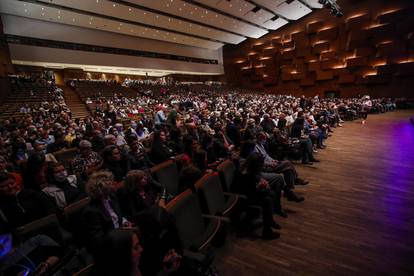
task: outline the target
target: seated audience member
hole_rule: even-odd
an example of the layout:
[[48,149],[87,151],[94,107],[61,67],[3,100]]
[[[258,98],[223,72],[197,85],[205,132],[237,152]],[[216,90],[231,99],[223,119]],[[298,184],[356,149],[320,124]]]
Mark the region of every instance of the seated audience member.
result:
[[128,172],[128,173],[124,182],[124,187],[118,190],[117,194],[119,199],[122,212],[130,221],[137,222],[137,216],[142,212],[158,203],[158,195],[161,190],[158,186],[151,184],[147,175],[144,171],[140,170],[132,170]]
[[23,176],[23,184],[26,189],[30,189],[40,191],[46,184],[46,174],[45,176],[46,166],[45,155],[42,153],[37,153],[30,155],[27,161]]
[[154,135],[151,148],[149,155],[151,160],[154,164],[159,164],[168,160],[172,157],[176,155],[172,148],[168,145],[167,140],[166,132],[162,130],[154,133]]
[[309,135],[309,137],[315,141],[316,141],[317,148],[323,149],[327,147],[323,145],[324,135],[323,127],[320,121],[317,123],[312,122],[312,120],[308,118],[307,120],[304,120],[304,126],[305,134]]
[[[141,255],[150,248],[144,249],[140,242],[140,236],[137,231],[130,229],[117,229],[105,236],[103,249],[100,255],[96,260],[92,275],[104,275],[113,276],[117,275],[122,276],[135,276],[148,275],[141,272],[140,266],[145,262],[141,262]],[[161,263],[153,262],[150,264],[156,268],[156,273],[151,275],[165,276],[175,272],[180,268],[182,257],[173,250],[169,250],[165,255]]]
[[103,168],[108,170],[112,172],[114,176],[115,181],[118,181],[116,182],[122,181],[125,177],[127,173],[131,168],[131,163],[129,159],[125,154],[121,153],[120,149],[116,146],[112,145],[104,148],[103,153],[103,158],[104,162],[103,164]]
[[55,212],[55,209],[51,200],[44,194],[42,192],[23,188],[17,184],[15,178],[10,173],[0,172],[0,208],[12,228],[15,228],[21,226],[38,219],[42,218]]
[[68,144],[65,140],[64,134],[62,133],[58,133],[53,137],[55,137],[55,141],[52,143],[48,144],[46,148],[48,154],[49,153],[54,153],[61,150],[69,148]]
[[274,122],[270,117],[269,114],[265,114],[264,113],[262,122],[260,124],[261,128],[262,126],[263,131],[267,133],[267,134],[271,134],[276,127],[275,123]]
[[47,166],[47,185],[42,189],[42,193],[43,192],[54,200],[58,209],[63,209],[68,205],[75,202],[81,198],[82,194],[80,190],[77,185],[77,180],[75,175],[68,175],[67,172],[62,164],[50,162]]
[[274,159],[269,156],[265,147],[267,135],[263,132],[260,132],[257,138],[257,142],[255,146],[254,151],[259,153],[263,155],[264,159],[264,166],[263,168],[265,172],[278,173],[283,174],[286,184],[283,188],[284,192],[284,196],[290,201],[302,202],[304,198],[296,195],[293,191],[295,184],[305,185],[309,182],[303,180],[297,176],[298,174],[292,163],[289,161],[279,161]]
[[84,180],[91,174],[96,171],[100,169],[103,163],[102,159],[97,153],[92,150],[92,144],[86,140],[82,140],[79,144],[79,153],[72,161],[71,166],[73,173],[80,177]]
[[302,137],[294,139],[290,138],[289,132],[286,126],[286,120],[283,116],[279,118],[277,131],[275,131],[273,139],[276,143],[285,147],[291,147],[294,141],[293,140],[298,141],[301,149],[302,161],[303,164],[311,164],[311,162],[318,162],[320,161],[313,157],[313,151],[311,139]]
[[169,214],[164,210],[166,203],[166,199],[160,197],[161,187],[154,185],[144,172],[139,170],[133,170],[128,173],[125,183],[124,188],[118,190],[118,196],[123,214],[131,221],[138,225],[141,231],[142,237],[142,243],[147,249],[143,255],[143,263],[141,268],[145,275],[154,275],[159,269],[158,265],[154,267],[154,262],[160,264],[166,250],[173,248],[177,248],[177,238],[172,227],[172,220]]
[[38,235],[30,238],[21,244],[17,244],[13,239],[10,226],[2,215],[0,209],[0,275],[46,275],[58,262],[63,252],[62,247],[46,235]]
[[107,171],[100,171],[92,174],[89,179],[86,185],[86,191],[91,199],[90,203],[83,211],[81,219],[81,224],[84,228],[83,237],[86,244],[91,253],[95,256],[102,248],[104,236],[113,230],[122,227],[130,227],[131,223],[122,216],[118,201],[116,197],[112,192],[114,181],[112,173]]
[[138,121],[136,124],[136,126],[135,131],[139,140],[145,139],[149,135],[149,131],[148,130],[141,121]]
[[281,205],[280,197],[281,195],[281,190],[280,183],[277,183],[277,179],[270,179],[274,183],[270,183],[262,177],[262,171],[264,163],[264,157],[259,153],[252,153],[240,167],[240,171],[234,184],[232,190],[238,193],[246,195],[249,203],[258,204],[262,207],[263,225],[262,237],[265,239],[273,239],[278,238],[280,234],[273,232],[271,228],[280,229],[280,226],[273,220],[273,213],[274,209],[277,213],[285,215]]
[[202,177],[202,171],[198,168],[192,164],[190,163],[182,168],[179,175],[179,183],[178,192],[180,193],[188,189],[190,189],[195,192],[195,188],[194,186],[197,181]]
[[131,168],[134,169],[148,169],[154,165],[151,161],[148,155],[144,146],[138,139],[136,136],[129,136],[127,140],[128,140],[129,149],[130,149],[127,155],[131,162]]
[[165,123],[167,118],[166,117],[164,111],[164,106],[160,105],[158,106],[157,107],[157,111],[155,115],[154,122],[155,126],[159,128],[163,123]]
[[94,130],[90,142],[92,143],[92,147],[93,151],[97,152],[101,152],[105,147],[105,139],[103,135],[101,130]]
[[44,143],[37,141],[35,141],[33,147],[33,153],[45,154],[45,161],[48,162],[54,162],[56,163],[57,161],[54,155],[46,152],[46,148]]

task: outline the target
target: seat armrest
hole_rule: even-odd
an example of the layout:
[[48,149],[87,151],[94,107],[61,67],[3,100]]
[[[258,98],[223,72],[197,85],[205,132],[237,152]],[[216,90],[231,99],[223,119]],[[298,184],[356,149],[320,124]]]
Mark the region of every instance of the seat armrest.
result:
[[222,193],[227,196],[235,195],[240,198],[243,199],[247,199],[247,196],[245,195],[233,193],[225,192]]
[[202,216],[203,218],[212,219],[216,219],[222,222],[229,223],[230,223],[230,219],[226,217],[223,217],[211,215],[207,215],[203,214]]
[[187,249],[184,249],[183,252],[183,257],[187,258],[193,261],[195,261],[199,263],[205,263],[207,260],[207,256],[201,253],[191,251]]

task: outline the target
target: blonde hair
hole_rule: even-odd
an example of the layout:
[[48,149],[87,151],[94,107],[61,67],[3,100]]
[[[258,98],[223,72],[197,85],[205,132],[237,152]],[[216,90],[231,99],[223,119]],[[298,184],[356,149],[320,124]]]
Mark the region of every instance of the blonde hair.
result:
[[101,199],[111,190],[113,183],[114,179],[113,174],[109,171],[99,171],[94,173],[90,176],[85,188],[86,191],[92,199]]
[[127,173],[124,183],[124,186],[126,190],[131,191],[135,190],[137,186],[137,183],[143,179],[145,175],[145,172],[141,170],[132,170]]

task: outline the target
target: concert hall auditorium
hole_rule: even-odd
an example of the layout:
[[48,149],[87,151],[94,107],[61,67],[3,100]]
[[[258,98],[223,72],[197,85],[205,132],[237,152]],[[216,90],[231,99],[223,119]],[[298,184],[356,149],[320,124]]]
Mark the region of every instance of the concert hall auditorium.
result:
[[358,276],[414,276],[414,0],[0,0],[0,276]]

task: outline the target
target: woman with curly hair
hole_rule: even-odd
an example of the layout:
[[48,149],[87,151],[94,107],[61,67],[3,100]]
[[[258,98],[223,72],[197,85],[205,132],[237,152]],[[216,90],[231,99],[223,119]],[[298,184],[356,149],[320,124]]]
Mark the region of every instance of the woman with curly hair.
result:
[[84,236],[87,247],[90,248],[92,253],[94,254],[98,253],[102,245],[103,237],[111,231],[123,227],[130,227],[132,224],[122,216],[118,201],[112,190],[114,183],[114,178],[111,172],[107,171],[98,171],[91,175],[86,185],[86,191],[91,199],[90,203],[84,210],[82,214],[81,221],[84,228]]

